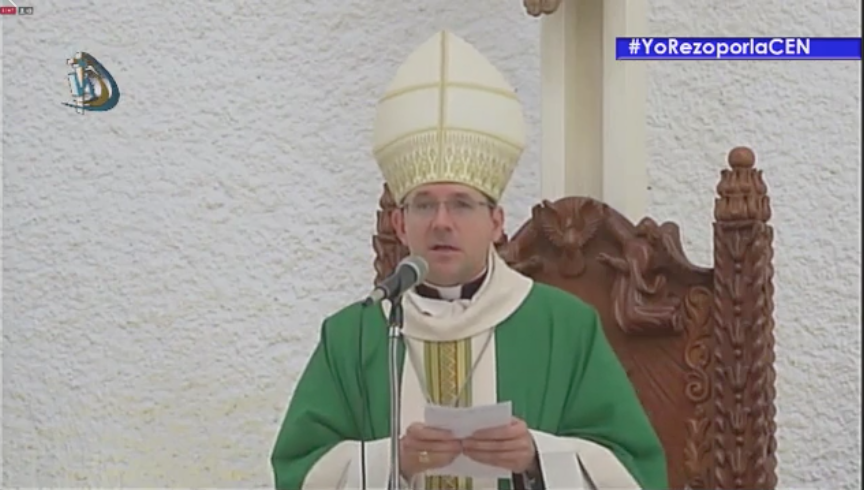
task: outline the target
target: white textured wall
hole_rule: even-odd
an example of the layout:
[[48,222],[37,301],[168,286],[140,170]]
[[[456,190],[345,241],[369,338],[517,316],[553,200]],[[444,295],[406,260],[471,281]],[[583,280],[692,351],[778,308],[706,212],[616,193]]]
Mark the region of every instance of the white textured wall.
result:
[[[409,51],[439,29],[448,27],[479,46],[518,88],[529,108],[528,125],[539,128],[538,24],[525,19],[518,5],[496,0],[461,2],[348,1],[324,2],[248,1],[251,10],[232,12],[231,1],[138,3],[113,1],[41,0],[32,19],[3,19],[5,48],[4,139],[4,484],[11,486],[245,487],[270,485],[269,451],[295,380],[313,346],[324,315],[367,292],[373,278],[371,238],[382,181],[369,152],[374,103]],[[65,60],[77,50],[88,50],[114,72],[124,96],[115,112],[80,116],[60,105],[67,93]],[[524,220],[539,189],[539,146],[529,151],[505,199],[515,226]]]
[[[381,183],[368,150],[374,101],[403,57],[435,30],[448,27],[474,43],[506,73],[524,96],[533,142],[507,196],[511,230],[524,220],[538,193],[539,62],[537,21],[524,17],[518,0],[285,2],[260,0],[238,10],[225,0],[207,6],[178,2],[41,1],[32,19],[4,18],[3,486],[253,487],[270,485],[269,450],[295,379],[315,341],[321,317],[365,291],[372,277],[370,238]],[[781,470],[784,487],[851,487],[858,483],[858,273],[859,65],[839,62],[660,62],[651,64],[650,109],[652,216],[680,222],[692,258],[703,263],[710,259],[711,193],[727,150],[738,143],[754,146],[766,171],[775,205]],[[707,35],[857,35],[858,7],[853,0],[835,1],[829,14],[804,0],[746,2],[664,0],[651,3],[653,33]],[[113,113],[79,116],[59,105],[66,93],[64,59],[83,48],[112,68],[124,94]]]

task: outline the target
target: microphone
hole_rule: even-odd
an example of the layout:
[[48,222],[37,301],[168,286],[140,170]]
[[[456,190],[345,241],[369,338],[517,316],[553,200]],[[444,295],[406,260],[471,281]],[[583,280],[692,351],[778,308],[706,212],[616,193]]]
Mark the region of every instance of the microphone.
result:
[[386,300],[393,300],[423,281],[429,269],[428,263],[421,256],[409,256],[401,261],[396,267],[393,273],[378,284],[363,302],[363,306],[368,306]]

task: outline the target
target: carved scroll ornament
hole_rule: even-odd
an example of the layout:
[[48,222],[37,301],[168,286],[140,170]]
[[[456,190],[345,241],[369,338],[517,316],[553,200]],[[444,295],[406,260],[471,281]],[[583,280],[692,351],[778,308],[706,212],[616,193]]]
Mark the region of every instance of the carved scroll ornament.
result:
[[615,317],[620,327],[633,334],[679,334],[684,328],[680,310],[682,297],[669,288],[669,276],[681,273],[709,274],[708,270],[695,267],[684,255],[677,226],[671,223],[658,224],[650,218],[644,218],[633,230],[620,214],[610,221],[610,230],[615,235],[622,247],[621,257],[616,257],[604,252],[598,256],[598,260],[612,268],[615,275],[613,291]]
[[[693,265],[684,255],[677,226],[671,223],[659,225],[648,217],[635,226],[621,215],[604,204],[589,198],[566,198],[553,203],[546,200],[532,209],[532,219],[507,242],[499,245],[500,254],[512,267],[532,277],[545,268],[553,268],[563,279],[575,279],[584,274],[590,261],[603,265],[608,269],[604,274],[613,277],[611,296],[616,324],[628,333],[636,335],[664,335],[680,333],[684,328],[680,313],[683,289],[670,286],[669,274],[682,276],[693,285],[710,277],[710,270]],[[597,246],[589,246],[593,239]]]

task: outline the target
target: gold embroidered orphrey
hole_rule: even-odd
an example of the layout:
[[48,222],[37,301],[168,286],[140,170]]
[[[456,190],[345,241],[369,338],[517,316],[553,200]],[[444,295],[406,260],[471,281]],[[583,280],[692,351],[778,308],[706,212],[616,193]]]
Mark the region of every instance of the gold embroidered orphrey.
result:
[[[417,375],[420,386],[423,391],[428,403],[453,407],[469,407],[473,405],[471,383],[474,373],[491,343],[494,336],[494,328],[487,333],[480,353],[472,364],[472,337],[453,341],[444,341],[438,342],[424,341],[424,370],[425,380],[420,378],[420,371],[416,365],[416,354],[407,341],[408,354]],[[472,490],[472,478],[440,476],[425,476],[425,490]]]
[[[428,381],[428,395],[433,403],[442,405],[465,406],[471,406],[471,390],[464,387],[470,382],[469,373],[466,368],[471,362],[471,338],[456,341],[436,342],[425,342],[424,352],[426,377]],[[470,481],[466,478],[441,476],[426,476],[426,490],[470,490]]]

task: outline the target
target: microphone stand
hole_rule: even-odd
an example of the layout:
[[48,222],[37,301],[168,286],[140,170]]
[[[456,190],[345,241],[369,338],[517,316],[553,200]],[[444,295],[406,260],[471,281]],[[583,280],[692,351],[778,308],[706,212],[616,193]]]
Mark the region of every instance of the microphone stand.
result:
[[401,457],[400,450],[401,414],[401,389],[399,370],[399,348],[403,340],[404,312],[402,302],[402,294],[391,300],[391,308],[388,321],[389,325],[389,356],[390,412],[390,453],[391,457],[390,468],[389,490],[402,490],[400,466]]

